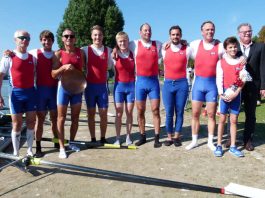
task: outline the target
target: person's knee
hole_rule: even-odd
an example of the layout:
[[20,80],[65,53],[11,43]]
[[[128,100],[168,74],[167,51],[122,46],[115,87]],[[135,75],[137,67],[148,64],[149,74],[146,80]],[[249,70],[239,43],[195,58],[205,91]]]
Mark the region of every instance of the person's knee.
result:
[[60,123],[64,123],[66,119],[66,117],[64,116],[58,116],[58,122]]
[[13,130],[17,132],[20,131],[21,131],[22,127],[22,122],[13,122],[12,124]]
[[207,113],[208,119],[213,120],[215,120],[215,113],[211,112],[209,112]]
[[199,111],[193,111],[192,114],[192,118],[195,119],[199,119],[200,117],[201,112]]
[[159,107],[154,108],[152,110],[153,116],[157,117],[160,116],[160,112]]
[[119,119],[121,119],[123,114],[123,112],[121,111],[117,111],[116,113],[116,117]]
[[224,125],[226,121],[226,118],[219,118],[219,124],[220,124]]
[[230,118],[230,122],[232,125],[236,125],[237,123],[237,118]]

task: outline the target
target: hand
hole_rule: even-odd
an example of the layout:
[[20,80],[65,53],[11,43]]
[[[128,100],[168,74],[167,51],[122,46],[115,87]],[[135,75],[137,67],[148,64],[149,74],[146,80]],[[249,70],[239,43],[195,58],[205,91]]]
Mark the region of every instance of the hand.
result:
[[75,67],[71,64],[67,64],[62,67],[64,67],[64,71],[69,70],[73,70],[74,68]]
[[243,66],[247,64],[247,60],[245,56],[241,56],[239,60],[239,61],[242,67]]
[[8,49],[9,50],[5,50],[4,52],[4,56],[14,57],[13,56],[15,55],[14,52]]
[[4,107],[5,105],[3,97],[0,95],[0,109]]
[[168,41],[164,43],[162,47],[163,50],[167,50],[170,46],[171,45],[171,41]]
[[260,90],[260,93],[263,98],[265,98],[265,90]]
[[183,46],[187,46],[188,44],[187,40],[181,40],[180,42]]
[[117,59],[118,57],[118,48],[119,47],[115,46],[112,51],[111,55],[113,59]]
[[226,102],[229,102],[227,96],[223,94],[222,93],[219,97]]
[[232,93],[230,95],[226,96],[227,102],[231,102],[232,101],[237,97],[238,93],[236,92]]

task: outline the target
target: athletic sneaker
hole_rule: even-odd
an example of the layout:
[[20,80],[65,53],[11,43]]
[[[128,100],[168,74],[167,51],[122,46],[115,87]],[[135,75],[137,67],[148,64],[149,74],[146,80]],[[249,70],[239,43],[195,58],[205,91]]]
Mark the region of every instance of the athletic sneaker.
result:
[[130,135],[127,135],[126,138],[126,144],[127,146],[132,144],[133,143],[130,137]]
[[66,149],[60,149],[59,156],[57,156],[61,159],[66,159],[67,157],[65,150]]
[[233,155],[237,157],[244,157],[244,153],[239,150],[234,146],[235,147],[230,147],[229,152]]
[[222,146],[218,145],[216,148],[215,152],[214,150],[214,155],[217,157],[222,157],[223,153],[222,148]]
[[190,144],[185,147],[186,150],[190,150],[198,146],[198,145],[197,141],[192,141]]
[[74,144],[69,144],[68,148],[73,151],[78,152],[80,152],[80,148],[78,147]]
[[114,145],[120,145],[120,141],[121,140],[117,139],[116,140],[114,143]]
[[215,145],[213,143],[209,142],[208,141],[207,147],[208,145],[208,149],[209,147],[211,151],[215,151],[216,149]]
[[27,156],[33,157],[33,153],[31,149],[28,149],[27,152]]

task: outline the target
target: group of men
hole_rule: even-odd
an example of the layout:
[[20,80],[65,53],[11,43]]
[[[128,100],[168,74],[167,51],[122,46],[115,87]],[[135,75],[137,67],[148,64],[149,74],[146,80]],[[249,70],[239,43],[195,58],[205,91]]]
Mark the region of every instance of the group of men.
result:
[[[86,76],[87,86],[84,92],[87,106],[88,124],[92,142],[96,142],[95,127],[95,114],[97,105],[100,118],[100,141],[103,145],[106,141],[107,118],[108,104],[107,75],[109,66],[113,65],[113,59],[118,53],[103,45],[103,28],[97,25],[91,28],[92,44],[80,49],[75,47],[75,34],[73,30],[65,29],[62,34],[64,48],[55,52],[51,51],[54,40],[52,32],[44,31],[39,35],[43,48],[27,52],[31,34],[22,30],[16,31],[14,35],[16,49],[9,55],[2,58],[0,68],[0,108],[5,105],[1,94],[1,85],[5,74],[9,72],[12,89],[10,97],[10,108],[12,120],[12,131],[11,136],[15,155],[19,155],[19,146],[22,123],[22,114],[26,112],[28,155],[33,155],[32,148],[34,136],[34,126],[36,133],[36,157],[43,156],[40,143],[43,131],[43,123],[48,109],[50,112],[54,136],[59,138],[60,153],[58,158],[67,158],[64,146],[64,126],[68,104],[71,106],[71,117],[70,140],[74,140],[78,127],[78,123],[82,100],[82,93],[74,94],[70,93],[63,87],[60,79],[64,72],[76,70],[82,71],[86,69]],[[192,141],[185,149],[189,150],[197,146],[198,134],[200,126],[199,120],[201,112],[202,104],[206,102],[208,118],[208,147],[214,151],[213,137],[216,123],[215,119],[218,97],[216,82],[216,67],[218,60],[224,56],[224,50],[220,41],[214,39],[215,27],[214,22],[206,21],[201,26],[202,39],[191,42],[189,46],[181,40],[183,30],[178,26],[172,26],[169,31],[170,41],[166,47],[162,47],[162,42],[151,40],[152,32],[151,27],[147,22],[140,26],[140,39],[130,42],[128,48],[132,53],[128,53],[129,60],[134,60],[135,76],[135,96],[137,111],[137,116],[140,133],[140,139],[134,144],[138,146],[146,143],[145,122],[146,100],[148,95],[150,100],[153,119],[155,136],[154,147],[157,148],[163,146],[159,140],[160,128],[160,88],[158,76],[159,72],[158,62],[160,58],[164,59],[165,78],[162,92],[166,113],[166,131],[169,137],[165,142],[166,147],[172,145],[181,146],[180,135],[183,123],[184,106],[188,95],[188,88],[186,76],[186,70],[189,57],[194,59],[195,80],[192,87],[192,119],[191,123]],[[255,116],[258,92],[265,98],[265,49],[264,44],[252,42],[252,29],[250,23],[239,24],[238,33],[240,42],[238,56],[245,56],[246,68],[254,80],[246,83],[243,89],[243,94],[246,116],[244,135],[244,147],[250,151],[254,150],[252,142],[256,121]],[[69,144],[69,150],[80,151],[76,144]],[[118,111],[120,103],[127,102],[122,100],[116,103],[116,111]],[[174,111],[176,115],[175,128],[173,123]],[[117,61],[118,66],[122,66],[122,62]],[[133,98],[127,103],[135,103]],[[36,69],[36,87],[34,83]],[[131,126],[132,118],[127,124]],[[130,136],[126,142],[130,144]],[[35,126],[36,113],[37,111],[37,121]]]

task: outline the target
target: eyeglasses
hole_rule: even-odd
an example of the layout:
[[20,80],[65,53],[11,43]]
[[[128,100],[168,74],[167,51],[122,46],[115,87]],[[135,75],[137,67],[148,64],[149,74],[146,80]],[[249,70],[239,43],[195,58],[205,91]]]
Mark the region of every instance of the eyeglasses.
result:
[[71,39],[75,38],[75,35],[64,35],[62,36],[66,38],[66,39],[70,38]]
[[17,38],[21,40],[23,40],[30,41],[30,37],[28,36],[18,36]]
[[251,34],[252,32],[252,30],[248,30],[246,31],[240,31],[240,33],[244,34],[244,35],[248,33]]

